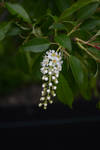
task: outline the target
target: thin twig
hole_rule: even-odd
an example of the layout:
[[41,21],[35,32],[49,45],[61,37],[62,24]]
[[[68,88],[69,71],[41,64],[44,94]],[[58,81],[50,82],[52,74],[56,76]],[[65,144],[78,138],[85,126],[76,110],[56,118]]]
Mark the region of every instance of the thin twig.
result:
[[26,38],[22,44],[24,45],[29,39],[32,33],[30,32],[28,36]]
[[63,51],[69,58],[70,56],[70,55],[64,48]]
[[79,27],[82,23],[83,22],[80,23],[73,28],[67,35],[69,36],[79,28]]
[[97,45],[92,44],[87,41],[83,41],[83,40],[78,38],[74,38],[75,41],[80,42],[84,44],[95,48],[99,50],[100,50],[100,46],[99,48]]
[[100,60],[87,50],[81,43],[77,41],[78,46],[82,49],[95,60],[98,62],[100,62]]

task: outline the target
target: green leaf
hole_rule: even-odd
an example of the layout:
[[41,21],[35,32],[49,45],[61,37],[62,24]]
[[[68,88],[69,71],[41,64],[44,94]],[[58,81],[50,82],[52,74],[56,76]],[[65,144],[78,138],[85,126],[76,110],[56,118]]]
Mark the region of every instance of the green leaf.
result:
[[4,39],[6,35],[6,34],[10,28],[11,26],[11,22],[2,22],[4,23],[0,24],[0,41]]
[[14,4],[7,2],[6,1],[6,6],[8,10],[12,15],[16,15],[21,18],[25,21],[29,23],[31,23],[30,17],[29,16],[25,10],[22,6],[18,4]]
[[89,47],[88,50],[98,58],[100,59],[100,50],[97,49],[92,47]]
[[84,75],[81,63],[79,59],[74,56],[70,56],[69,59],[70,64],[73,75],[79,87],[83,86],[81,85],[84,84]]
[[74,100],[72,91],[71,90],[69,86],[67,81],[62,74],[60,74],[59,79],[59,83],[57,89],[57,94],[58,100],[67,105],[71,108],[72,108],[72,104]]
[[50,45],[50,43],[47,39],[41,38],[33,38],[33,39],[29,41],[21,47],[26,51],[35,52],[35,53],[42,52],[46,50],[47,50]]
[[90,82],[88,78],[88,73],[84,68],[84,82],[80,88],[80,92],[84,99],[89,101],[90,99],[91,101],[91,90],[90,83],[88,82]]
[[1,29],[0,32],[0,41],[4,39],[5,37],[5,35],[2,31]]
[[78,20],[81,20],[86,19],[93,15],[93,14],[96,10],[99,5],[99,3],[92,3],[84,7],[78,11],[77,16]]
[[20,34],[21,33],[21,29],[17,27],[13,27],[8,31],[7,36],[15,36]]
[[94,77],[92,78],[96,77],[97,73],[98,75],[98,66],[97,62],[93,59],[92,58],[88,58],[87,62],[86,60],[85,63],[88,70],[89,76],[90,77]]
[[89,30],[93,30],[96,26],[100,26],[100,20],[94,19],[90,19],[92,20],[87,20],[82,24],[81,29],[84,30],[88,31]]
[[51,29],[64,30],[66,30],[66,28],[64,24],[60,23],[55,23],[53,24],[48,28]]
[[65,48],[67,48],[71,53],[72,47],[70,37],[65,34],[60,34],[62,35],[59,35],[55,37],[55,41]]
[[70,16],[78,10],[82,8],[83,7],[84,7],[89,4],[93,2],[99,2],[99,0],[81,0],[83,1],[79,1],[75,3],[69,8],[66,9],[61,15],[59,19],[59,21],[67,20],[65,19]]
[[59,11],[61,12],[65,10],[65,9],[69,7],[70,0],[62,0],[64,1],[60,0],[55,0],[55,2]]

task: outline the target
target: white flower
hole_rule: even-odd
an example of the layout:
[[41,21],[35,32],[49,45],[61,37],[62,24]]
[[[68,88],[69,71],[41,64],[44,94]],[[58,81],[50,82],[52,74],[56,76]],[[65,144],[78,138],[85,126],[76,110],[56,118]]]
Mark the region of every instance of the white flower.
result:
[[44,77],[43,75],[42,80],[45,80],[45,76]]
[[46,85],[47,84],[42,84],[43,89]]
[[44,77],[46,78],[43,80],[48,81],[48,77]]
[[53,66],[53,64],[51,60],[49,63],[49,66]]
[[45,108],[47,105],[47,103],[44,103]]
[[42,87],[43,89],[41,93],[42,93],[42,97],[40,98],[41,104],[40,102],[39,107],[43,106],[44,109],[46,109],[49,102],[51,104],[54,102],[51,99],[51,98],[56,96],[56,94],[54,90],[55,90],[58,88],[54,85],[57,84],[58,84],[58,82],[57,78],[59,77],[59,73],[62,69],[62,63],[63,63],[61,54],[59,51],[59,53],[54,50],[50,50],[48,51],[47,51],[45,56],[44,57],[42,63],[41,61],[41,66],[42,66],[40,70],[43,75],[42,80],[46,81],[44,82],[46,83],[42,84]]
[[55,80],[56,79],[55,76],[52,76],[52,80]]
[[51,81],[49,84],[50,88],[52,85]]
[[47,96],[47,100],[50,100],[50,96]]
[[42,97],[39,99],[43,101],[45,98],[46,97]]
[[38,106],[41,107],[42,105],[42,103],[39,103]]
[[58,84],[58,80],[56,78],[55,83]]
[[51,100],[48,102],[51,104],[54,102]]
[[56,74],[57,79],[59,76],[59,74]]
[[50,75],[53,73],[50,71],[49,74]]
[[50,93],[50,89],[47,89],[47,93]]
[[55,97],[56,95],[54,92],[53,96]]
[[58,88],[55,86],[52,88],[55,90]]

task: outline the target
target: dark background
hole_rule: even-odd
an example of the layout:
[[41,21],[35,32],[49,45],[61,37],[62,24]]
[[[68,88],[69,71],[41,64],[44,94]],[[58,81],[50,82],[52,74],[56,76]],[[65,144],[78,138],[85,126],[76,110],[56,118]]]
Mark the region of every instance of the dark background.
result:
[[[66,106],[57,101],[52,105],[50,105],[46,111],[42,110],[37,107],[37,103],[38,103],[41,91],[41,84],[40,80],[41,80],[39,72],[40,72],[39,67],[36,66],[33,71],[33,78],[28,73],[28,66],[26,58],[24,53],[17,53],[20,42],[18,38],[13,38],[7,37],[5,41],[0,42],[0,134],[4,134],[10,136],[24,136],[28,135],[35,136],[39,136],[43,135],[48,136],[52,135],[59,136],[64,136],[62,135],[71,136],[91,136],[99,134],[100,116],[100,111],[96,107],[96,103],[99,99],[92,98],[91,102],[85,101],[81,98],[75,100],[72,111]],[[39,0],[35,1],[31,0],[19,0],[18,2],[22,4],[26,9],[29,13],[31,17],[37,17],[42,16],[47,8],[49,8],[58,15],[67,7],[68,7],[74,2],[69,0],[67,6],[65,7],[64,3],[58,4],[57,0],[51,1],[52,0],[45,1],[47,0]],[[10,18],[9,14],[8,14],[7,10],[0,9],[0,23],[6,19]],[[10,2],[17,2],[13,0],[12,0]],[[38,9],[39,7],[39,11],[37,11]]]

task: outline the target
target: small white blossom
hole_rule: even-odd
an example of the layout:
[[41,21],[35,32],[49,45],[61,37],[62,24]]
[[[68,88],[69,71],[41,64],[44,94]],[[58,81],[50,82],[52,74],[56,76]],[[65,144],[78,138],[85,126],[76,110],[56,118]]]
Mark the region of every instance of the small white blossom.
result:
[[50,100],[50,96],[47,96],[47,100]]
[[44,84],[42,84],[43,89],[46,85]]
[[53,95],[55,98],[56,94],[56,93],[54,93]]
[[44,101],[45,97],[41,97],[40,100]]
[[58,80],[56,78],[55,83],[58,84]]
[[55,86],[52,88],[55,90],[58,88]]
[[52,85],[51,81],[49,84],[50,88]]
[[45,81],[48,81],[48,77],[45,77]]
[[42,105],[42,103],[39,103],[38,106],[41,107]]
[[47,106],[44,106],[43,109],[46,110],[47,108]]
[[50,71],[49,74],[50,75],[53,73]]
[[47,103],[44,103],[45,108],[47,105]]
[[45,78],[45,76],[43,76],[42,79],[43,81]]
[[51,104],[54,102],[51,100],[48,102]]
[[47,93],[50,93],[50,89],[47,89]]
[[57,79],[59,76],[59,74],[56,74]]
[[44,91],[41,92],[42,94],[43,97],[45,94],[45,92]]
[[56,79],[55,76],[52,76],[52,80],[55,80]]

